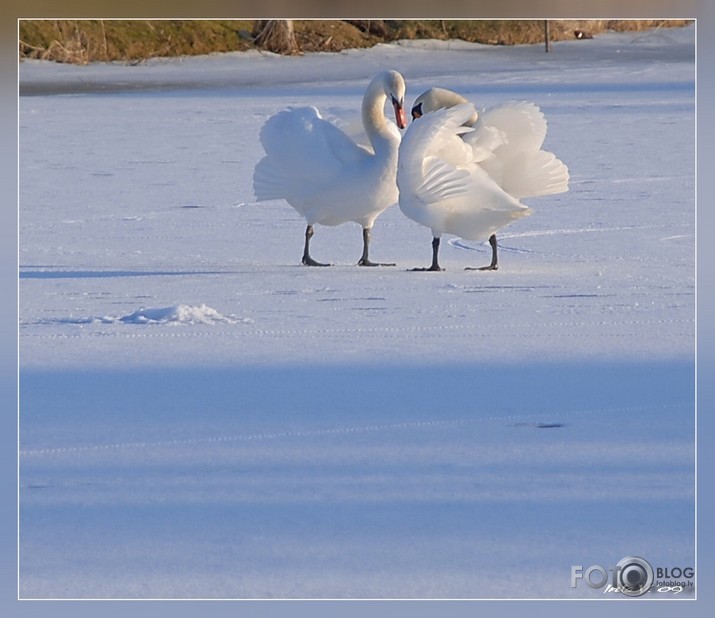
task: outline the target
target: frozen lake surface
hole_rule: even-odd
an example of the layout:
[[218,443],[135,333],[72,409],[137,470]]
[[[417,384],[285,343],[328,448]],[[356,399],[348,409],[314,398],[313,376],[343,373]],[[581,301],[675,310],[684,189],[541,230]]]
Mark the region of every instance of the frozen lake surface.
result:
[[[287,58],[249,53],[152,62],[142,66],[22,64],[20,72],[20,487],[20,595],[29,598],[598,598],[604,591],[570,583],[572,565],[613,565],[626,556],[642,556],[655,567],[694,566],[695,31],[685,28],[558,43],[548,56],[540,46],[490,47],[460,43],[414,42],[340,53]],[[408,104],[431,85],[453,88],[481,106],[522,99],[538,103],[550,124],[545,146],[570,166],[571,190],[558,196],[524,200],[535,212],[500,232],[500,271],[474,273],[463,268],[489,263],[490,246],[449,237],[439,253],[445,273],[407,271],[430,263],[430,233],[391,207],[375,223],[371,258],[398,263],[394,268],[358,268],[362,240],[358,226],[318,227],[311,246],[314,257],[337,265],[322,270],[300,266],[305,221],[284,202],[255,203],[250,178],[262,153],[257,134],[266,118],[289,105],[312,105],[340,117],[358,113],[363,90],[377,70],[397,68],[406,77]]]

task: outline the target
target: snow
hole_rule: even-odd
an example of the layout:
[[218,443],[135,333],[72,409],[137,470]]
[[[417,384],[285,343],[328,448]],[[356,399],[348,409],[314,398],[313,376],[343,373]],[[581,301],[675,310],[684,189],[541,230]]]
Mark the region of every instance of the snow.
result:
[[[694,27],[557,43],[548,56],[540,46],[490,47],[451,42],[403,43],[341,53],[286,58],[268,54],[232,54],[128,65],[77,67],[27,61],[20,66],[20,414],[20,596],[28,598],[602,598],[604,591],[569,584],[572,565],[609,567],[634,554],[661,568],[694,566],[695,108]],[[316,259],[337,264],[325,269],[301,267],[304,222],[285,202],[254,203],[251,186],[252,168],[261,156],[257,132],[269,116],[290,105],[312,105],[339,115],[357,114],[363,90],[375,71],[394,67],[406,76],[409,102],[432,85],[458,90],[481,107],[516,99],[538,103],[550,124],[545,146],[570,166],[570,192],[526,201],[534,213],[501,231],[499,272],[463,271],[490,261],[490,246],[446,236],[439,254],[445,273],[407,272],[431,260],[430,233],[391,207],[375,223],[371,257],[398,267],[358,268],[361,234],[358,226],[317,227],[311,246]]]
[[181,304],[175,306],[147,308],[141,308],[127,315],[117,317],[111,316],[104,316],[100,318],[90,318],[66,319],[63,323],[77,324],[101,323],[106,324],[118,322],[129,324],[206,324],[222,323],[233,324],[239,322],[234,316],[224,316],[214,309],[204,304],[197,306],[190,306]]

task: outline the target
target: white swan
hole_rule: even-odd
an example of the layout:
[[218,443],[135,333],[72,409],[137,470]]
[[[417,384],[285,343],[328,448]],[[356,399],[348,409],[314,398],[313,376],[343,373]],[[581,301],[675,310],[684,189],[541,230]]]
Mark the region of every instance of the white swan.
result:
[[475,113],[474,105],[467,103],[429,113],[417,121],[412,122],[400,145],[397,178],[400,208],[407,217],[431,229],[433,236],[433,255],[431,267],[422,270],[440,271],[438,256],[441,234],[448,233],[472,240],[484,240],[509,223],[529,213],[529,209],[502,189],[475,160],[472,147],[460,137],[473,129],[463,126]]
[[373,149],[359,145],[335,125],[323,119],[315,107],[290,108],[271,117],[261,129],[260,140],[267,155],[256,164],[254,175],[254,191],[258,201],[284,199],[306,219],[305,243],[302,261],[307,266],[326,266],[310,257],[309,246],[315,224],[332,226],[351,221],[361,224],[363,236],[363,252],[358,264],[364,266],[375,266],[368,255],[371,231],[375,219],[398,199],[396,180],[397,158],[401,134],[396,126],[385,117],[385,103],[389,97],[395,112],[397,126],[406,128],[404,105],[405,84],[402,76],[397,71],[382,71],[370,82],[362,102],[362,122]]
[[[478,175],[484,180],[481,170],[511,198],[535,197],[568,191],[569,174],[567,167],[554,154],[541,149],[547,130],[547,124],[543,114],[535,104],[526,102],[510,102],[477,113],[472,106],[470,113],[460,115],[462,125],[474,128],[461,134],[462,141],[471,148],[471,164],[477,165],[480,171]],[[412,108],[412,118],[416,119],[436,110],[466,104],[467,100],[456,92],[440,88],[432,88],[418,97]],[[471,189],[473,218],[484,203],[481,193],[484,182],[475,183],[473,178]],[[477,270],[494,270],[498,269],[496,227],[488,236],[492,251],[491,264]],[[479,233],[473,228],[463,233],[452,225],[451,229],[442,230],[467,238],[477,240],[483,238],[488,232]],[[449,146],[438,142],[431,146],[458,152],[462,151],[454,141],[456,126],[451,127]],[[409,206],[409,189],[403,172],[400,191],[406,193],[401,202],[408,203],[407,209],[414,212],[414,205]],[[438,133],[437,120],[431,119],[431,128],[423,127],[420,133]],[[492,187],[488,192],[491,198],[487,199],[486,208],[493,208],[494,192]],[[405,144],[400,153],[406,167],[409,150]],[[435,253],[432,267],[437,266]],[[504,207],[510,201],[504,197]],[[445,113],[442,117],[455,118]],[[419,141],[415,136],[410,142]],[[471,232],[471,238],[463,234]]]

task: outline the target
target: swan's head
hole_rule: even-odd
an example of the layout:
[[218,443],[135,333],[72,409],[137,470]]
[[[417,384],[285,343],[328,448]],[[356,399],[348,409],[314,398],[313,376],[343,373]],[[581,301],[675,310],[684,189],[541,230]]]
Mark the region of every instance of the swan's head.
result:
[[406,88],[403,76],[398,71],[390,70],[382,73],[378,76],[383,87],[385,94],[390,100],[394,109],[396,124],[400,129],[404,129],[407,125],[406,116],[404,108],[404,100]]
[[[419,96],[415,101],[411,110],[411,115],[413,120],[419,118],[424,114],[444,108],[450,108],[456,105],[470,102],[467,99],[455,92],[444,88],[431,88]],[[467,126],[472,126],[476,123],[478,116],[476,111],[468,121],[464,123]]]

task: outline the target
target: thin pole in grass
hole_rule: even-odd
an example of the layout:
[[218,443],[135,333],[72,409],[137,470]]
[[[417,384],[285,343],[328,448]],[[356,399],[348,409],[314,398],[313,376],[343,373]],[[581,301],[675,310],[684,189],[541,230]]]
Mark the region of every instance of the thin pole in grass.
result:
[[548,53],[550,52],[550,24],[549,20],[544,20],[544,30],[545,48],[545,52]]

